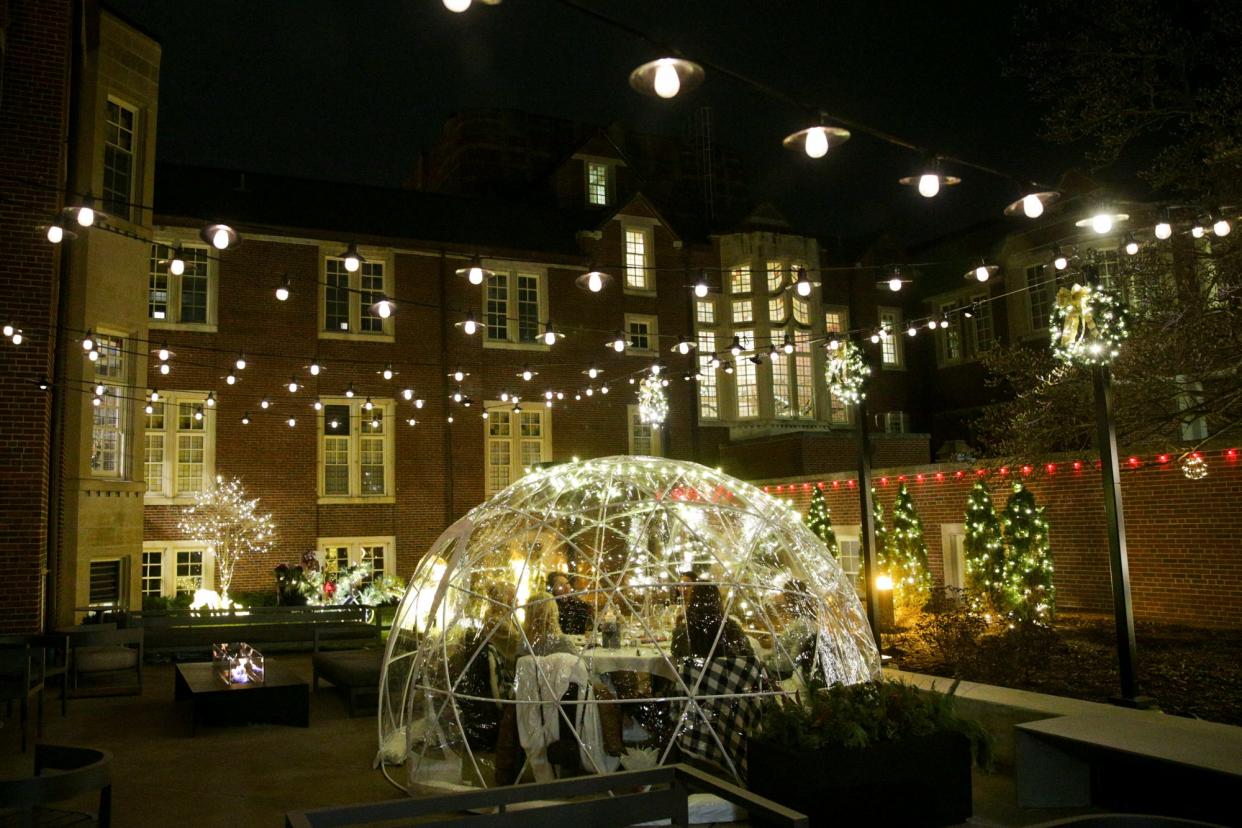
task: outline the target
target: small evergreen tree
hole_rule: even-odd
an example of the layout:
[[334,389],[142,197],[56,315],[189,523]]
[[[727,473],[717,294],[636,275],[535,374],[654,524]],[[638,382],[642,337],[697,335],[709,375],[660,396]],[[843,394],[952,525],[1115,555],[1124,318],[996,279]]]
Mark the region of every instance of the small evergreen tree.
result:
[[1004,616],[1009,610],[1006,594],[1006,559],[1001,524],[996,515],[990,489],[985,482],[979,481],[973,486],[966,505],[964,546],[967,583],[976,607]]
[[1015,617],[1024,621],[1043,621],[1052,618],[1055,606],[1055,588],[1052,581],[1053,565],[1043,507],[1038,507],[1033,494],[1020,483],[1015,483],[1013,493],[1008,500],[1001,517],[1005,543],[1005,557],[1004,580],[1006,601]]
[[808,511],[805,517],[805,522],[815,536],[823,541],[834,558],[839,558],[839,548],[831,520],[830,511],[822,489],[816,486],[813,490]]
[[928,550],[924,540],[921,521],[907,487],[901,483],[893,508],[893,531],[886,541],[884,569],[893,579],[896,603],[907,606],[922,606],[929,596],[932,585],[932,579],[928,563]]

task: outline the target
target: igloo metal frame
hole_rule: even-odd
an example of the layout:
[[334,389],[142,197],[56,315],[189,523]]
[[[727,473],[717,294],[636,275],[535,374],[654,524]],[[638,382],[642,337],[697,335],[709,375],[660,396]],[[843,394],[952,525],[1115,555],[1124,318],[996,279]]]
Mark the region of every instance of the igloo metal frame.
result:
[[[409,789],[429,781],[421,775],[432,735],[456,759],[459,770],[467,768],[458,749],[469,759],[472,785],[489,784],[462,724],[463,703],[534,704],[539,702],[479,696],[457,691],[463,679],[503,625],[512,624],[529,647],[519,619],[533,603],[554,598],[530,596],[531,574],[565,570],[588,564],[596,583],[571,595],[627,610],[639,621],[644,639],[659,643],[650,618],[650,595],[670,596],[686,566],[710,576],[695,582],[720,588],[725,619],[737,608],[762,624],[778,655],[793,663],[795,655],[784,650],[769,608],[752,598],[781,591],[778,579],[798,581],[814,610],[813,673],[828,683],[854,683],[879,676],[879,655],[852,582],[791,507],[748,484],[697,464],[660,458],[617,456],[536,469],[472,510],[443,533],[417,567],[397,611],[385,653],[378,721],[381,760],[395,761],[394,742],[405,745],[399,759],[409,762]],[[781,688],[717,696],[697,694],[707,670],[700,670],[693,687],[686,685],[669,651],[672,636],[658,651],[678,693],[626,698],[615,703],[659,702],[686,705],[658,760],[664,763],[693,714],[719,747],[728,772],[740,783],[744,778],[700,702],[787,693]],[[586,758],[593,753],[564,706],[611,703],[594,698],[556,705]],[[449,656],[450,645],[462,644],[473,628],[481,632],[455,677],[450,663],[466,651]],[[504,575],[512,575],[513,596],[505,602],[487,594],[487,583],[509,584]],[[719,625],[707,659],[716,652],[726,627]],[[643,595],[641,612],[634,602],[635,589]],[[537,658],[534,663],[538,679],[546,682]],[[419,720],[425,726],[421,737],[414,734]]]

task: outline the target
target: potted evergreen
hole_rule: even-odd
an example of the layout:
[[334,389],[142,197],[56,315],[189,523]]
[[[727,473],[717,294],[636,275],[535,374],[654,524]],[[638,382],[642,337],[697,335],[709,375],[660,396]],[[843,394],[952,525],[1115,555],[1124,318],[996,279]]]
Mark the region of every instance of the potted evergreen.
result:
[[812,825],[887,824],[917,826],[943,826],[963,822],[972,815],[972,761],[987,769],[991,765],[990,736],[976,723],[960,718],[954,711],[953,689],[947,694],[925,691],[891,680],[816,688],[792,698],[775,697],[765,705],[760,731],[748,740],[749,787],[754,792],[807,814]]

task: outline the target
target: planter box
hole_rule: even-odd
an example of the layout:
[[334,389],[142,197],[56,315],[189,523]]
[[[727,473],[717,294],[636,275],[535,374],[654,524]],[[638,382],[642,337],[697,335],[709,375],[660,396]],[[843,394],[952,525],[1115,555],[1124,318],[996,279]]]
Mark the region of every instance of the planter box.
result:
[[748,740],[749,790],[808,815],[812,826],[875,824],[913,826],[944,826],[965,822],[972,814],[971,755],[969,741],[958,733],[943,733],[874,745],[862,750],[833,749],[806,751],[759,739]]

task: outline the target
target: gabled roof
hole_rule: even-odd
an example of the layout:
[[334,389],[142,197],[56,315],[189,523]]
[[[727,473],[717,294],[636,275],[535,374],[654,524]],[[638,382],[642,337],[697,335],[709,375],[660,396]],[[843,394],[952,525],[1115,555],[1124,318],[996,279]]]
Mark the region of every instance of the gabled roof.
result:
[[676,239],[680,240],[681,236],[673,226],[644,194],[640,192],[632,195],[627,201],[619,203],[616,207],[606,213],[597,220],[595,229],[600,230],[615,218],[622,215],[641,216],[657,219]]
[[581,156],[586,156],[615,159],[623,165],[633,166],[626,154],[606,131],[597,128],[593,133],[565,158],[558,164],[558,168],[570,159]]
[[175,219],[206,222],[220,221],[255,230],[320,232],[340,236],[372,236],[467,247],[509,248],[576,256],[582,255],[575,236],[585,226],[579,214],[492,198],[459,196],[192,166],[159,165],[156,178],[155,207],[158,222],[170,223]]

